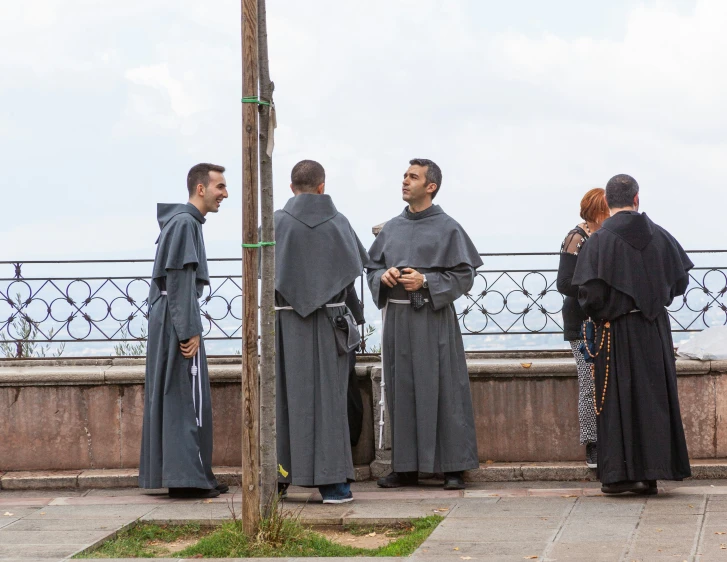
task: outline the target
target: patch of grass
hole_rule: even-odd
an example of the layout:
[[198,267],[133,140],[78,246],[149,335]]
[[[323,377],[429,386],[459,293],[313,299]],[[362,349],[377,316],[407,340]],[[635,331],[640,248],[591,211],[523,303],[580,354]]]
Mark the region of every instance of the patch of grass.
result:
[[214,558],[237,557],[304,557],[409,556],[429,536],[443,518],[439,516],[428,516],[394,528],[383,526],[352,526],[346,530],[358,534],[386,531],[400,535],[399,539],[377,549],[366,549],[337,544],[304,526],[297,518],[284,517],[277,519],[273,516],[274,524],[264,521],[257,536],[251,537],[243,534],[241,521],[230,521],[212,531],[201,529],[199,525],[187,525],[181,526],[142,524],[123,532],[94,551],[75,558],[152,558],[169,556],[169,551],[163,545],[182,539],[201,537],[197,543],[173,554],[174,558],[197,557]]
[[261,540],[261,536],[249,538],[242,531],[240,522],[231,522],[177,554],[181,557],[199,556],[216,558],[233,557],[302,557],[409,556],[427,538],[443,518],[439,516],[431,516],[412,521],[407,534],[385,546],[375,549],[366,549],[337,544],[303,526],[298,520],[286,519],[283,523],[276,542]]
[[196,538],[201,536],[204,532],[199,525],[194,524],[182,525],[162,525],[143,523],[121,532],[113,539],[105,543],[97,549],[89,553],[77,555],[73,558],[87,559],[92,558],[150,558],[163,557],[169,553],[169,549],[164,545],[181,539]]

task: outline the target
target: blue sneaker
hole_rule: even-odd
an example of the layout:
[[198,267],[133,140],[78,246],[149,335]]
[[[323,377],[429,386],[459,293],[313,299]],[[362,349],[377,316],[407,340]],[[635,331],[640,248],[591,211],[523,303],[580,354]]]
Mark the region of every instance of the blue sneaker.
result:
[[350,483],[344,483],[340,484],[335,484],[319,486],[319,491],[323,499],[323,504],[339,504],[351,502],[354,498],[350,490]]

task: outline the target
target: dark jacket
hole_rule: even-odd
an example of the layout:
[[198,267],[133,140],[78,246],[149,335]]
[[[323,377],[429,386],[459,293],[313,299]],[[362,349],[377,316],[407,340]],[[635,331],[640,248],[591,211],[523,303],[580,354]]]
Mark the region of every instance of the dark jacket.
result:
[[564,339],[568,341],[579,340],[582,324],[588,318],[578,302],[578,286],[571,284],[576,267],[579,253],[588,238],[587,233],[577,226],[569,232],[562,244],[556,286],[558,291],[565,296],[562,312],[564,333]]

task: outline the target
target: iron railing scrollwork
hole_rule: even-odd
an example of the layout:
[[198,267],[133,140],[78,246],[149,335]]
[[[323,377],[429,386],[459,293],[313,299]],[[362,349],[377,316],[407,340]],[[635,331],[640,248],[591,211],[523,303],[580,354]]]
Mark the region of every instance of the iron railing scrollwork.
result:
[[[5,355],[19,355],[37,345],[72,344],[99,344],[102,353],[110,350],[102,343],[143,342],[146,337],[148,278],[152,260],[80,260],[76,261],[16,261],[0,262],[0,345]],[[563,298],[556,289],[558,253],[520,253],[516,254],[481,254],[486,266],[478,270],[473,289],[455,304],[462,332],[472,343],[468,349],[484,349],[492,337],[513,336],[552,336],[561,335]],[[207,342],[219,341],[240,347],[242,293],[241,262],[238,258],[210,259],[211,283],[199,300]],[[701,264],[691,271],[689,289],[668,308],[674,333],[699,331],[709,326],[727,324],[727,267]],[[695,262],[727,251],[690,251]],[[368,321],[375,323],[378,316],[373,310],[369,295],[365,294]],[[84,349],[73,353],[90,354],[95,350]],[[360,287],[363,294],[365,286],[362,278]]]

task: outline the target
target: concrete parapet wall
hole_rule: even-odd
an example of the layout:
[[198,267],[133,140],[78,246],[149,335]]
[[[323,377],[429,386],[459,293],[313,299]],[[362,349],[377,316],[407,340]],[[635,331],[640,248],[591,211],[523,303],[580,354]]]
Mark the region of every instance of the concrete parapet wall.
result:
[[[0,361],[0,471],[78,470],[89,469],[121,469],[138,467],[143,414],[145,365],[142,359],[51,360]],[[241,367],[239,358],[211,358],[209,364],[212,394],[214,435],[213,464],[217,466],[241,466]],[[360,444],[354,450],[354,463],[367,464],[373,460],[370,367],[364,364],[357,369],[365,406],[365,421]]]
[[[137,468],[143,410],[144,359],[106,359],[0,360],[0,471],[76,470]],[[468,362],[476,422],[480,460],[511,463],[581,461],[585,456],[578,441],[577,382],[575,363],[567,353],[506,354],[469,356]],[[681,406],[690,454],[693,459],[727,458],[727,361],[701,361],[677,360]],[[214,465],[238,467],[241,463],[240,426],[241,422],[240,358],[210,358],[214,423]],[[365,359],[356,367],[365,405],[364,431],[354,453],[354,463],[359,465],[388,460],[390,451],[386,448],[374,451],[374,435],[378,446],[378,428],[380,365],[373,359]]]

